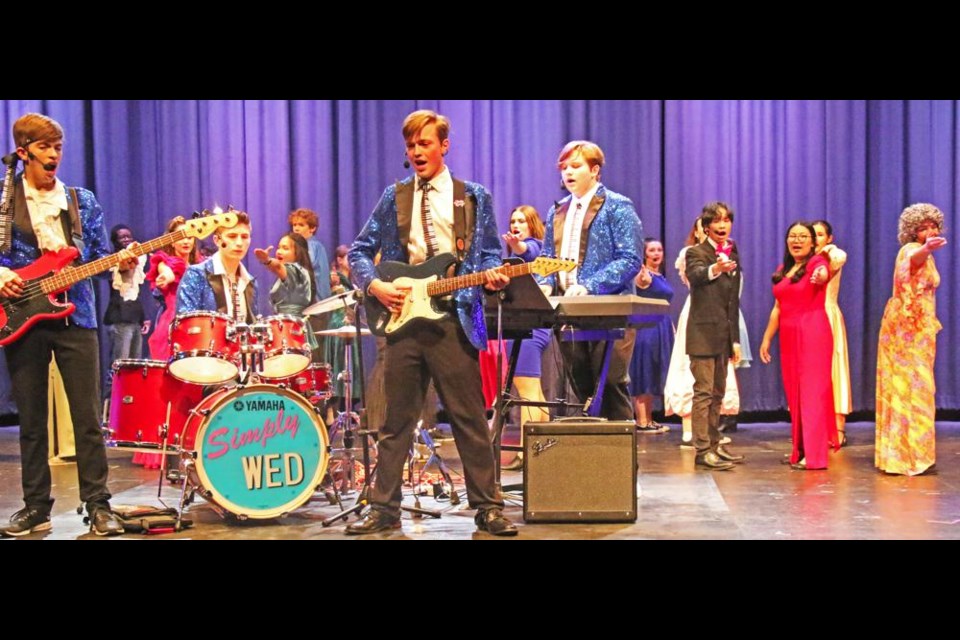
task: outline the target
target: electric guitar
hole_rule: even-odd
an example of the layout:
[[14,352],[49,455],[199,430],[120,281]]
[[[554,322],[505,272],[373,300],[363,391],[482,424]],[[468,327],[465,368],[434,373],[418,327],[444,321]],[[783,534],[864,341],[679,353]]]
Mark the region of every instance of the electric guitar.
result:
[[[0,299],[0,347],[16,341],[36,323],[43,320],[64,318],[75,311],[74,303],[56,301],[55,296],[80,281],[119,265],[118,253],[85,264],[74,266],[70,265],[79,255],[78,249],[70,245],[56,252],[45,252],[40,258],[29,265],[15,271],[22,280],[22,296]],[[229,211],[224,213],[186,220],[184,228],[167,234],[127,250],[138,257],[188,237],[202,239],[212,234],[219,228],[230,228],[237,224],[236,212]]]
[[[410,289],[400,310],[394,314],[373,295],[365,295],[364,302],[369,326],[372,333],[378,336],[389,336],[402,334],[421,321],[434,321],[444,318],[449,314],[435,309],[432,298],[444,296],[460,289],[482,285],[486,281],[482,272],[447,278],[442,277],[457,259],[452,253],[444,253],[418,265],[413,265],[392,261],[381,262],[377,269],[378,277],[397,286]],[[539,257],[531,262],[498,266],[498,271],[512,278],[533,273],[545,276],[561,271],[570,271],[577,266],[577,261],[543,257]]]

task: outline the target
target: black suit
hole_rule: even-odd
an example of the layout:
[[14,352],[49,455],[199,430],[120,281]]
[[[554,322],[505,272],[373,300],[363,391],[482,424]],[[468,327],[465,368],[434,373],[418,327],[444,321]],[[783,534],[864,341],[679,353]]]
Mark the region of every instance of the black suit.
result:
[[735,271],[710,280],[710,267],[717,262],[717,254],[714,246],[709,240],[686,251],[686,275],[690,283],[690,312],[687,326],[686,347],[695,381],[692,414],[693,435],[698,455],[717,448],[720,439],[719,424],[721,403],[725,392],[727,362],[732,356],[734,343],[739,343],[739,296],[741,273],[737,248],[733,247],[729,258],[739,265]]

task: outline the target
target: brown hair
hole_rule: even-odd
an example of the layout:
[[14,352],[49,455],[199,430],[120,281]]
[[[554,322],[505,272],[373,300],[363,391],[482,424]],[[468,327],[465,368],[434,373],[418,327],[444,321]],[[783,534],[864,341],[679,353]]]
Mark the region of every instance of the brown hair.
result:
[[[233,210],[231,212],[235,214],[237,218],[237,222],[235,226],[240,225],[244,225],[249,228],[251,227],[249,215],[246,212]],[[214,238],[220,240],[222,232],[226,229],[224,227],[219,227],[214,233]]]
[[579,153],[591,168],[595,166],[603,167],[605,161],[605,157],[603,152],[599,145],[587,140],[574,140],[566,144],[562,150],[557,161],[558,167],[574,154]]
[[527,205],[518,205],[511,213],[511,218],[516,211],[520,211],[524,216],[529,229],[531,237],[540,240],[544,239],[545,233],[545,227],[537,211],[533,206]]
[[419,110],[409,114],[405,119],[403,123],[402,130],[403,136],[405,141],[410,140],[425,127],[431,124],[435,125],[438,139],[441,143],[448,138],[450,127],[449,119],[431,110]]
[[292,225],[296,219],[301,219],[306,224],[308,228],[316,230],[319,222],[317,214],[312,210],[304,208],[299,208],[288,214],[288,224]]
[[[176,216],[171,219],[166,228],[166,233],[174,232],[179,226],[187,224],[184,216]],[[200,261],[199,242],[194,237],[193,247],[188,258],[188,264],[196,264]],[[176,256],[175,250],[172,244],[163,247],[162,250],[170,256]]]
[[15,144],[19,147],[25,148],[30,144],[37,141],[49,141],[62,140],[64,136],[63,128],[58,122],[47,116],[37,113],[27,113],[16,120],[12,128]]

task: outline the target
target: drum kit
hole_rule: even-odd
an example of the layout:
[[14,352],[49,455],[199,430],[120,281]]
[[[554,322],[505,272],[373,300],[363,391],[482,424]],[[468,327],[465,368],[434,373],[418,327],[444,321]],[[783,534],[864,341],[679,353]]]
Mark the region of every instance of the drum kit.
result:
[[[345,339],[345,371],[338,376],[345,382],[346,408],[328,430],[321,417],[326,401],[333,397],[330,365],[312,362],[305,319],[290,315],[273,315],[248,324],[214,312],[200,311],[178,315],[169,327],[170,360],[116,360],[112,366],[114,378],[108,412],[102,429],[108,447],[163,455],[159,484],[165,479],[167,455],[179,461],[179,476],[183,481],[178,510],[180,516],[195,494],[207,500],[221,517],[229,513],[242,520],[277,518],[307,503],[327,477],[337,493],[328,465],[340,466],[344,490],[352,489],[355,465],[353,443],[359,424],[350,396],[352,369],[351,339],[357,335],[357,328],[351,325],[316,333]],[[338,295],[307,308],[304,314],[315,314],[355,304],[353,296]],[[343,445],[340,449],[330,446],[335,439]]]

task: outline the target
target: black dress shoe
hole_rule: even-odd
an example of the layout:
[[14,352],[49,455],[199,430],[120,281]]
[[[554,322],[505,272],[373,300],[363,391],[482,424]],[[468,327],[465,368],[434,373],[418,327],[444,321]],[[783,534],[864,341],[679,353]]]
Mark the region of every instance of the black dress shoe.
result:
[[716,450],[717,456],[724,461],[738,463],[743,462],[745,458],[743,455],[735,454],[726,449],[723,445],[719,445]]
[[374,533],[388,530],[401,528],[401,522],[399,517],[390,515],[382,511],[371,509],[363,519],[347,526],[344,532],[348,535],[358,535]]
[[735,465],[722,459],[714,451],[709,451],[701,455],[698,455],[695,460],[695,465],[713,470],[726,470],[734,468]]
[[43,512],[37,509],[27,507],[18,511],[11,516],[8,523],[0,528],[0,535],[7,536],[21,536],[37,531],[51,530],[51,522],[49,513]]
[[498,508],[491,508],[487,509],[479,509],[475,517],[475,522],[479,530],[487,532],[497,536],[513,536],[517,535],[518,531],[517,527],[503,515],[502,510]]

